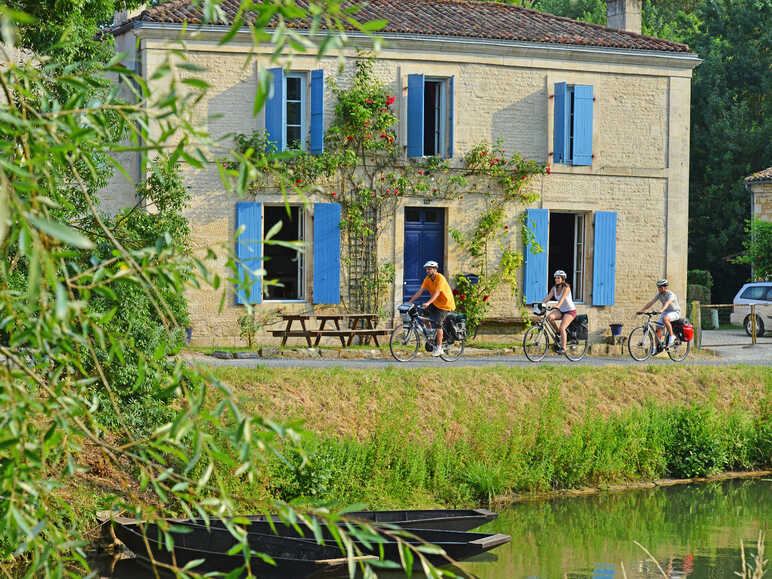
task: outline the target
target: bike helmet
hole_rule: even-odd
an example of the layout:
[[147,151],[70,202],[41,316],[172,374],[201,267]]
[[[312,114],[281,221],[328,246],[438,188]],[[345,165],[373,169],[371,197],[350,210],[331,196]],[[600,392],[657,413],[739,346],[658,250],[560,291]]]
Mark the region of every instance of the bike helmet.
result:
[[438,269],[439,266],[437,262],[432,260],[428,261],[423,265],[423,268],[429,268],[429,267],[433,268]]
[[553,275],[553,278],[557,276],[560,276],[564,278],[565,279],[567,279],[567,275],[565,271],[563,270],[556,270]]
[[668,280],[666,279],[662,279],[658,281],[657,280],[656,285],[658,287],[665,287],[669,285]]

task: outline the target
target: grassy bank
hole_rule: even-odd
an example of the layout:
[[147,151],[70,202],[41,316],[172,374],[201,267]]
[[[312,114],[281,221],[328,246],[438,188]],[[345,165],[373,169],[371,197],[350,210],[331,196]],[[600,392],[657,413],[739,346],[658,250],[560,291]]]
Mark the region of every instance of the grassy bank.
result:
[[768,368],[719,368],[676,365],[627,367],[453,368],[361,370],[343,369],[216,369],[215,376],[237,393],[248,411],[281,421],[301,420],[312,433],[309,462],[289,451],[290,465],[277,460],[267,463],[263,480],[246,486],[237,480],[227,481],[239,494],[258,500],[271,498],[364,502],[377,507],[398,507],[473,504],[513,492],[567,488],[670,477],[692,477],[729,470],[744,470],[772,465],[772,371]]

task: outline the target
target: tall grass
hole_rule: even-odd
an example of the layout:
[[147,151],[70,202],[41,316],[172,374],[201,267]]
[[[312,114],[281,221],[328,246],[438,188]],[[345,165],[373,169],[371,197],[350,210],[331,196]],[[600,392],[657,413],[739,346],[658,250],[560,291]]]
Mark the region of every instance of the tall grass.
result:
[[486,502],[509,493],[563,489],[623,481],[699,477],[731,469],[763,467],[772,464],[772,444],[769,414],[757,417],[737,408],[727,412],[708,404],[680,407],[658,406],[652,403],[608,418],[590,410],[570,431],[565,428],[565,409],[554,391],[533,407],[533,413],[518,423],[476,423],[467,436],[450,442],[438,437],[429,443],[415,439],[410,431],[384,424],[363,441],[322,436],[313,443],[307,465],[275,463],[269,478],[275,495],[285,500],[321,498],[343,502],[388,505],[434,504],[453,505]]

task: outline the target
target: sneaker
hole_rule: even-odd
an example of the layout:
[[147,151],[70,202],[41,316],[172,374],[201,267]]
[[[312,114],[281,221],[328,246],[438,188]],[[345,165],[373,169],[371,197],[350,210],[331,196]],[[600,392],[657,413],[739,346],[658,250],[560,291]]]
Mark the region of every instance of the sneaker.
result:
[[435,347],[432,352],[432,356],[434,357],[438,357],[445,353],[442,347]]
[[565,349],[561,348],[562,347],[557,347],[555,351],[556,351],[557,354],[561,355],[565,354]]
[[668,338],[667,347],[671,347],[674,343],[675,341],[675,337],[671,335]]

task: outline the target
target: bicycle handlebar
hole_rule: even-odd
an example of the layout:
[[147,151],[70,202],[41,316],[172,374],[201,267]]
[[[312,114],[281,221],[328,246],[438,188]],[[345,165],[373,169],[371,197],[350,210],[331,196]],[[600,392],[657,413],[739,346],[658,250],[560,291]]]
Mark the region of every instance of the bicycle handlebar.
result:
[[649,312],[643,311],[639,311],[635,313],[637,314],[635,315],[645,315],[652,316],[659,315],[662,313],[658,311],[647,311]]

